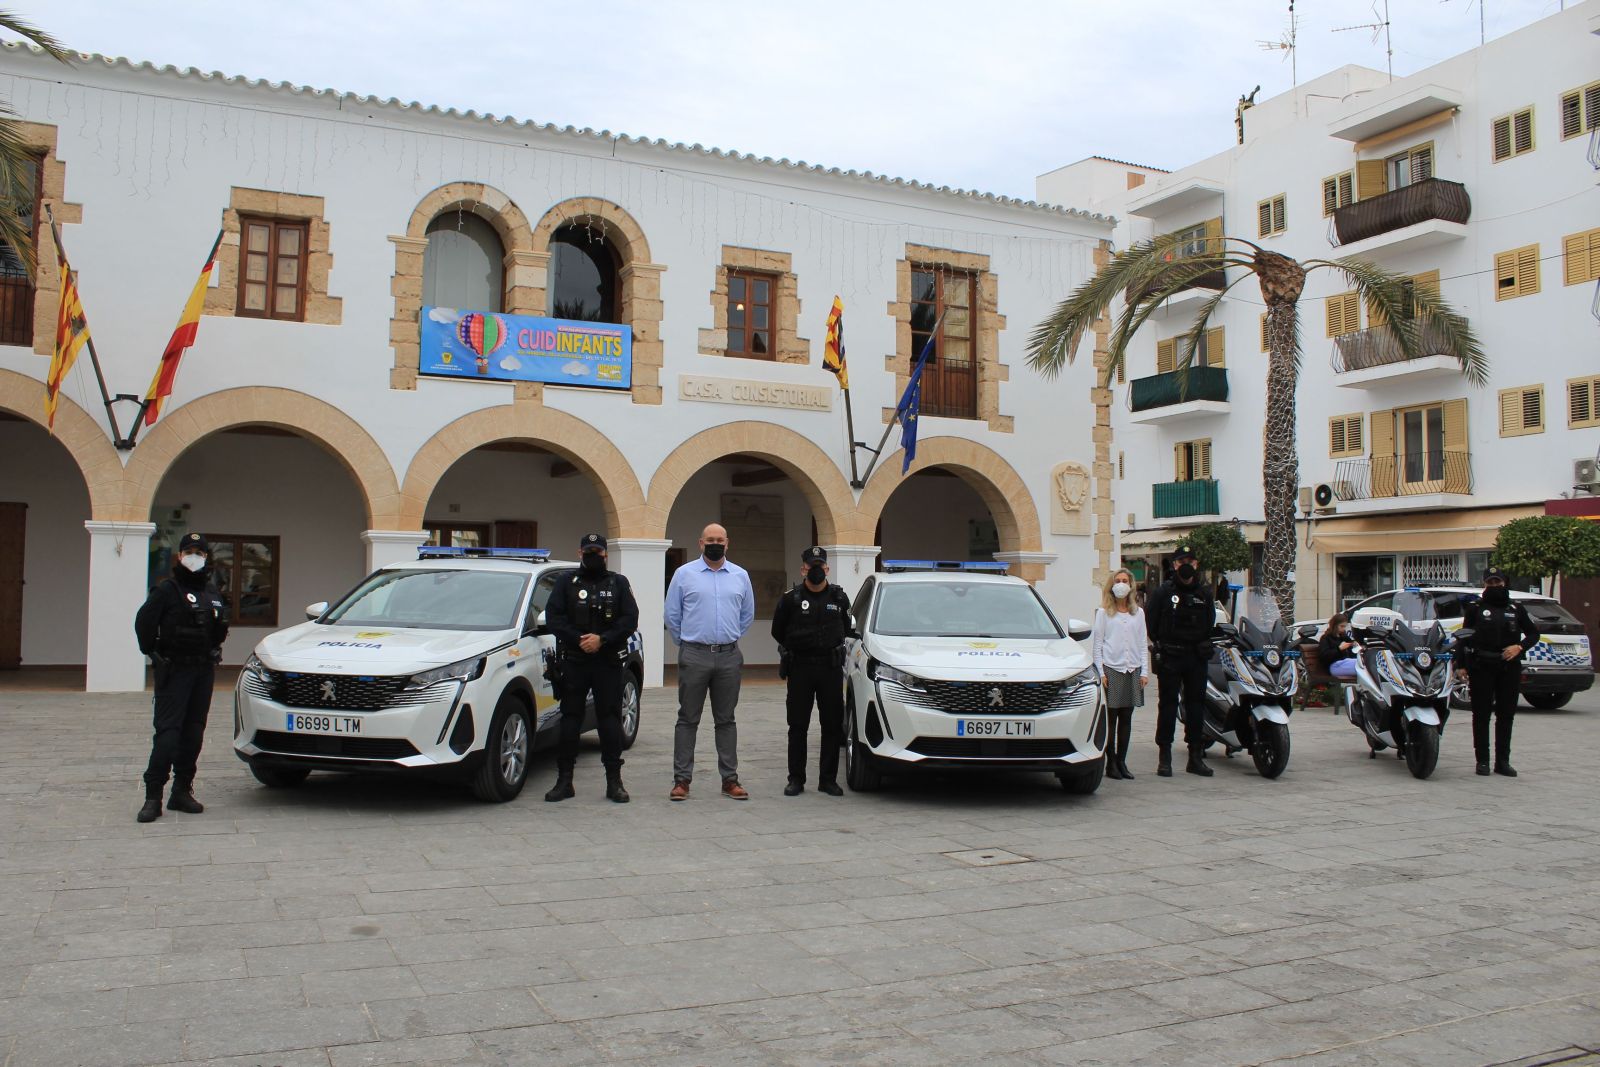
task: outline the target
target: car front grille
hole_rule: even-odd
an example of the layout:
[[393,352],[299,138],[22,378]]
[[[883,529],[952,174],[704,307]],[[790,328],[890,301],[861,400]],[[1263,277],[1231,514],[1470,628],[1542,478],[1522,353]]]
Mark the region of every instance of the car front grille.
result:
[[409,741],[399,738],[369,738],[263,731],[255,732],[252,743],[264,751],[286,754],[358,759],[394,760],[419,755],[418,751]]
[[251,696],[272,701],[286,706],[346,711],[373,711],[421,705],[453,695],[455,681],[440,682],[419,690],[407,691],[403,689],[410,676],[364,676],[276,672],[270,684],[252,672],[244,672],[244,688]]
[[1092,685],[1084,685],[1062,696],[1062,682],[967,682],[927,680],[923,682],[926,693],[917,692],[892,683],[894,696],[905,705],[923,709],[970,716],[994,715],[999,716],[1033,715],[1092,706],[1096,698],[1096,688]]
[[1002,738],[941,738],[917,737],[907,747],[908,751],[931,757],[978,759],[1030,759],[1034,760],[1059,758],[1073,754],[1077,750],[1071,740],[1064,738],[1008,739]]

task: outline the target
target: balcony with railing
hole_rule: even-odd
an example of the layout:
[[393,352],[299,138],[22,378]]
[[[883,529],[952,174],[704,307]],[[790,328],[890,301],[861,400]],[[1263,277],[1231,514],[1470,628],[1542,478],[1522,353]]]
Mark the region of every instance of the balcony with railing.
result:
[[1367,456],[1337,462],[1331,486],[1336,500],[1343,504],[1353,504],[1357,507],[1340,511],[1386,510],[1397,507],[1411,508],[1430,503],[1447,503],[1442,500],[1431,501],[1427,499],[1472,494],[1473,478],[1470,453],[1463,450],[1430,450],[1392,455]]
[[1416,181],[1397,189],[1340,207],[1333,214],[1333,226],[1337,244],[1344,255],[1358,255],[1375,251],[1413,251],[1464,237],[1471,212],[1470,197],[1461,183],[1431,177]]
[[1172,371],[1132,380],[1129,391],[1130,421],[1139,424],[1173,422],[1202,417],[1225,414],[1230,410],[1226,368],[1193,366],[1184,371]]
[[1462,365],[1453,347],[1442,330],[1430,324],[1424,327],[1419,338],[1419,356],[1414,359],[1407,359],[1395,334],[1386,324],[1335,337],[1330,363],[1335,373],[1335,385],[1347,388],[1367,389],[1402,380],[1415,381],[1460,375]]
[[1195,479],[1163,483],[1157,483],[1152,486],[1152,515],[1157,519],[1220,515],[1218,483],[1215,479]]

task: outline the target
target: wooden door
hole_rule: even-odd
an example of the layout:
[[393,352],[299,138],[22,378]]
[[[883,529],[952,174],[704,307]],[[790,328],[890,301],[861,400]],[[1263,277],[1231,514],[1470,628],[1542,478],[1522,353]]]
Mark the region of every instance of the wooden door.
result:
[[20,655],[23,589],[23,577],[26,503],[0,501],[0,670],[17,669],[20,665]]

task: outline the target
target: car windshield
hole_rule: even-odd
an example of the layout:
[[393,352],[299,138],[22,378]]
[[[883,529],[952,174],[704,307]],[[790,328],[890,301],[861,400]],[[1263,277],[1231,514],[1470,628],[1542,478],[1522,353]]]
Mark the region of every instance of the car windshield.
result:
[[479,631],[507,629],[517,625],[517,614],[528,579],[525,575],[491,571],[422,569],[380,571],[370,576],[327,614],[323,622],[341,625]]
[[1031,586],[976,581],[972,582],[916,582],[885,585],[881,591],[872,628],[875,633],[890,636],[947,637],[983,637],[1025,639],[1060,639],[1063,633]]
[[1532,621],[1542,629],[1558,626],[1565,627],[1582,627],[1580,620],[1569,612],[1557,601],[1549,599],[1527,599],[1516,601],[1524,607]]

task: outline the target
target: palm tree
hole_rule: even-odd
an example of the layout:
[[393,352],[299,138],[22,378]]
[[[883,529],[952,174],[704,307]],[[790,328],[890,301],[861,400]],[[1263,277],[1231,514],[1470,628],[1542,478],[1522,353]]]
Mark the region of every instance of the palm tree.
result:
[[1466,380],[1481,387],[1487,379],[1487,361],[1466,319],[1425,287],[1411,287],[1405,278],[1358,259],[1298,261],[1244,239],[1224,236],[1207,240],[1203,249],[1190,248],[1173,233],[1143,241],[1120,253],[1068,297],[1035,329],[1028,347],[1030,366],[1051,378],[1074,359],[1079,344],[1120,296],[1125,303],[1110,336],[1102,386],[1109,386],[1124,360],[1130,339],[1166,299],[1209,275],[1233,268],[1235,275],[1200,308],[1193,326],[1179,342],[1176,369],[1181,396],[1187,389],[1187,374],[1210,319],[1229,289],[1251,275],[1257,279],[1267,310],[1267,398],[1263,442],[1262,480],[1265,518],[1265,583],[1272,589],[1285,619],[1294,618],[1292,572],[1295,554],[1295,511],[1298,495],[1298,465],[1296,445],[1296,393],[1302,353],[1297,305],[1309,271],[1327,269],[1343,276],[1377,318],[1381,316],[1405,360],[1442,352],[1456,356]]
[[[36,266],[32,226],[38,222],[31,218],[35,205],[37,154],[24,140],[19,122],[9,108],[0,103],[0,198],[0,242],[22,271],[32,277]],[[70,54],[51,36],[10,11],[0,10],[0,29],[22,37],[62,63],[71,63]]]

